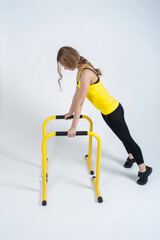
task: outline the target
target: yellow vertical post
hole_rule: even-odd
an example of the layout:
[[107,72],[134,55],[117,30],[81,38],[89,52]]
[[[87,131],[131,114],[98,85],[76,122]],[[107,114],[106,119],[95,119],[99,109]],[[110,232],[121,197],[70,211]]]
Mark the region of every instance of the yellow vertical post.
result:
[[46,193],[47,189],[46,191],[47,185],[46,179],[47,171],[47,157],[46,159],[47,153],[47,147],[46,138],[44,138],[42,142],[42,165],[43,181],[43,199],[42,204],[44,207],[47,203],[46,198]]
[[[91,168],[91,169],[90,173],[93,174],[94,174],[94,172],[91,165],[91,161],[92,149],[92,135],[89,135],[89,145],[88,154],[89,152],[88,156],[89,154],[88,159],[88,163]],[[89,129],[89,131],[92,132],[93,126],[92,121],[89,121],[89,126],[90,124]]]
[[100,202],[100,204],[103,200],[100,193],[99,188],[99,182],[100,170],[100,166],[101,150],[101,140],[100,138],[96,133],[92,132],[88,132],[89,135],[92,135],[96,137],[97,141],[97,146],[98,144],[97,151],[97,158],[96,173],[96,178],[94,175],[93,178],[92,177],[95,188],[98,198],[98,202]]
[[99,137],[98,141],[97,145],[98,143],[97,155],[97,159],[96,174],[96,179],[97,179],[96,183],[96,187],[100,186],[99,185],[99,181],[100,171],[100,165],[101,151],[101,140]]
[[[90,170],[90,174],[93,175],[94,173],[93,169],[91,165],[91,161],[92,151],[92,135],[89,135],[89,141],[88,150],[88,154],[86,155],[85,156],[86,159]],[[93,128],[93,124],[91,119],[88,117],[84,115],[82,115],[82,118],[84,118],[88,120],[89,122],[89,131],[92,132]]]
[[49,134],[44,136],[42,143],[42,165],[43,181],[43,199],[42,204],[44,207],[47,203],[46,195],[48,194],[46,194],[47,190],[47,157],[46,159],[47,153],[47,139],[53,136],[56,136],[56,132],[53,132]]

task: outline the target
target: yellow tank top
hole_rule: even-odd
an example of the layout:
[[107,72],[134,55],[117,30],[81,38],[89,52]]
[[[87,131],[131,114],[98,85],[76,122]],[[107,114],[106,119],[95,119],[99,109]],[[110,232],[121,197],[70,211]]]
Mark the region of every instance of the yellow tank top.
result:
[[[90,85],[86,97],[92,104],[104,114],[106,115],[111,113],[118,107],[119,103],[119,101],[109,94],[105,88],[104,87],[102,83],[100,78],[99,77],[99,82]],[[82,68],[80,72],[78,81],[77,85],[79,89],[80,87],[80,79],[81,73],[84,67],[90,64],[85,64]]]

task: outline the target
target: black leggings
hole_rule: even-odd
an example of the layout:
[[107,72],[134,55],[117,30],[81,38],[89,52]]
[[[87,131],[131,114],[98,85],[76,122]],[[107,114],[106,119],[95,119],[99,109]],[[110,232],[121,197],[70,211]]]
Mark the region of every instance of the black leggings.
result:
[[124,118],[124,110],[121,104],[120,102],[118,106],[112,113],[105,115],[101,112],[101,114],[103,118],[107,124],[122,142],[128,154],[131,153],[136,161],[137,165],[144,163],[143,156],[140,148],[131,136],[128,128]]

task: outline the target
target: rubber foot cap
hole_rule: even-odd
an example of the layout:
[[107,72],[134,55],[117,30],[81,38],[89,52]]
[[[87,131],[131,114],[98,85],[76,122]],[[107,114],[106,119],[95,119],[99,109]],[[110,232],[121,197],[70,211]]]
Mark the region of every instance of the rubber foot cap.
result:
[[90,174],[93,175],[94,175],[94,171],[90,171]]
[[104,202],[103,201],[102,197],[98,197],[98,202],[100,203]]
[[45,206],[47,205],[47,201],[45,199],[43,202],[42,200],[42,205]]

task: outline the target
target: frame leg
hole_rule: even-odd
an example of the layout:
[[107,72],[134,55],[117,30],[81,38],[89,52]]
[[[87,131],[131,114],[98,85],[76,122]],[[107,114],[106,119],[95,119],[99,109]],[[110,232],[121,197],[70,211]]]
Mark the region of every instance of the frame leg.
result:
[[89,167],[90,173],[92,175],[94,175],[94,173],[93,169],[91,165],[91,161],[92,147],[92,135],[89,135],[89,143],[88,154],[86,155],[85,156],[86,159]]
[[100,165],[101,149],[101,143],[99,139],[98,141],[98,145],[97,156],[97,160],[96,173],[96,177],[94,176],[92,177],[95,188],[97,195],[98,198],[97,199],[99,203],[103,202],[103,198],[101,196],[99,189],[99,181],[100,169]]
[[43,206],[47,205],[46,197],[47,185],[47,176],[48,178],[47,173],[47,156],[46,158],[47,154],[47,147],[46,140],[43,140],[42,143],[42,165],[43,181],[43,199],[42,204]]

